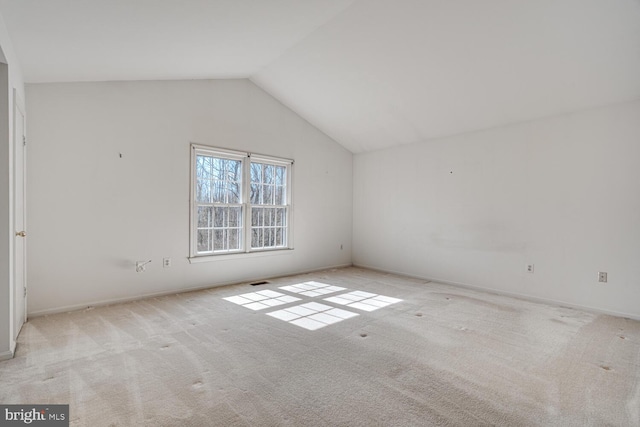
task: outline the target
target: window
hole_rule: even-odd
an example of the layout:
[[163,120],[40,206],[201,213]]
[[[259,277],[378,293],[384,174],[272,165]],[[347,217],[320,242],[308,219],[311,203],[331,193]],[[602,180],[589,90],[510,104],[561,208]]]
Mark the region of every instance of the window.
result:
[[287,228],[287,208],[286,203],[287,199],[286,192],[287,166],[251,161],[251,195],[250,199],[251,209],[251,249],[272,248],[286,246]]
[[290,219],[291,215],[291,160],[268,157],[249,153],[192,145],[191,238],[191,257],[200,256],[239,253],[270,250],[287,249],[291,247]]

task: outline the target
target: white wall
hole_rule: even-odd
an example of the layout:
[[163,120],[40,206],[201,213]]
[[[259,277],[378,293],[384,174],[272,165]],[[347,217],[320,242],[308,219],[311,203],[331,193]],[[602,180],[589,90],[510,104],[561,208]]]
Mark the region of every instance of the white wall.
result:
[[13,216],[14,207],[13,196],[13,115],[14,104],[13,91],[15,88],[18,95],[24,100],[24,87],[21,71],[13,50],[12,45],[3,20],[0,15],[0,62],[7,65],[2,65],[0,71],[0,104],[0,267],[0,360],[13,356],[14,345],[12,328],[13,306],[13,246],[15,230]]
[[[247,80],[46,84],[26,85],[29,122],[28,220],[30,231],[28,253],[29,300],[28,311],[33,315],[145,295],[263,278],[351,264],[352,172],[352,154]],[[193,142],[295,159],[293,180],[294,224],[294,250],[262,256],[219,258],[214,262],[189,264],[189,146]],[[135,273],[135,260],[153,260],[145,273]],[[162,257],[172,257],[172,268],[162,268]]]
[[[634,102],[435,140],[354,156],[354,264],[417,276],[561,302],[640,318],[640,102]],[[597,283],[597,271],[608,271],[608,284]],[[525,263],[535,263],[534,275],[525,272]]]

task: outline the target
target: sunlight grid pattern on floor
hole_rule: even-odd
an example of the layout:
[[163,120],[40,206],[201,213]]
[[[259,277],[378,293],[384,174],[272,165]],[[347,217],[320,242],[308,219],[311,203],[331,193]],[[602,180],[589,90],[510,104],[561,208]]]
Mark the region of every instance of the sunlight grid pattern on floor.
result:
[[362,291],[355,291],[327,298],[323,300],[369,312],[402,301],[401,299],[394,298],[382,295],[375,294]]
[[[358,313],[315,302],[309,302],[266,313],[269,316],[312,331],[359,315]],[[346,306],[368,312],[402,301],[401,299],[386,296],[363,291],[357,290],[324,299],[325,301]],[[263,290],[224,298],[222,299],[256,311],[302,300],[295,297],[271,290]],[[315,297],[346,290],[345,288],[315,281],[310,281],[297,284],[279,287],[279,289],[306,297]]]
[[294,293],[300,294],[306,296],[312,297],[324,295],[336,292],[345,290],[347,288],[340,287],[318,282],[312,281],[281,287],[279,289]]
[[287,308],[269,313],[267,315],[309,330],[316,330],[331,324],[337,323],[343,320],[359,315],[353,312],[332,307],[327,305],[312,302],[309,303]]
[[298,298],[270,290],[256,291],[258,292],[247,293],[235,296],[223,298],[225,300],[253,310],[260,310],[293,302],[301,300]]

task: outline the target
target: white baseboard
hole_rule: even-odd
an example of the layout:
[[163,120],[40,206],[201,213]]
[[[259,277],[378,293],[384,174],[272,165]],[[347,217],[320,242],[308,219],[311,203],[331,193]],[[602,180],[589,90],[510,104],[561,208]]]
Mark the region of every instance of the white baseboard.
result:
[[408,273],[368,266],[363,264],[355,264],[352,266],[368,269],[385,273],[389,273],[422,280],[481,291],[506,296],[523,299],[528,301],[583,310],[599,314],[604,314],[619,317],[640,320],[640,315],[614,311],[589,306],[585,306],[569,302],[539,297],[531,295],[507,291],[491,288],[440,279],[414,275]]
[[13,359],[15,347],[14,350],[10,350],[3,352],[0,353],[0,361],[5,360]]
[[90,307],[95,307],[115,304],[169,295],[189,292],[220,287],[265,280],[272,280],[277,278],[302,274],[310,273],[338,268],[350,267],[353,264],[350,263],[323,267],[315,269],[289,272],[275,276],[250,278],[245,280],[239,281],[223,282],[194,287],[176,289],[153,293],[149,293],[127,297],[93,301],[65,306],[56,307],[27,313],[29,318],[86,309]]

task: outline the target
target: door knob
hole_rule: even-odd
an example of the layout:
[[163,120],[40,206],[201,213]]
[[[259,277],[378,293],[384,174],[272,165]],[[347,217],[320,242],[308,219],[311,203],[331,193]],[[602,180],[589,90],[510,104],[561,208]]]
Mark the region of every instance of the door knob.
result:
[[21,232],[16,232],[16,236],[25,237],[26,237],[26,232],[24,231],[19,231]]

